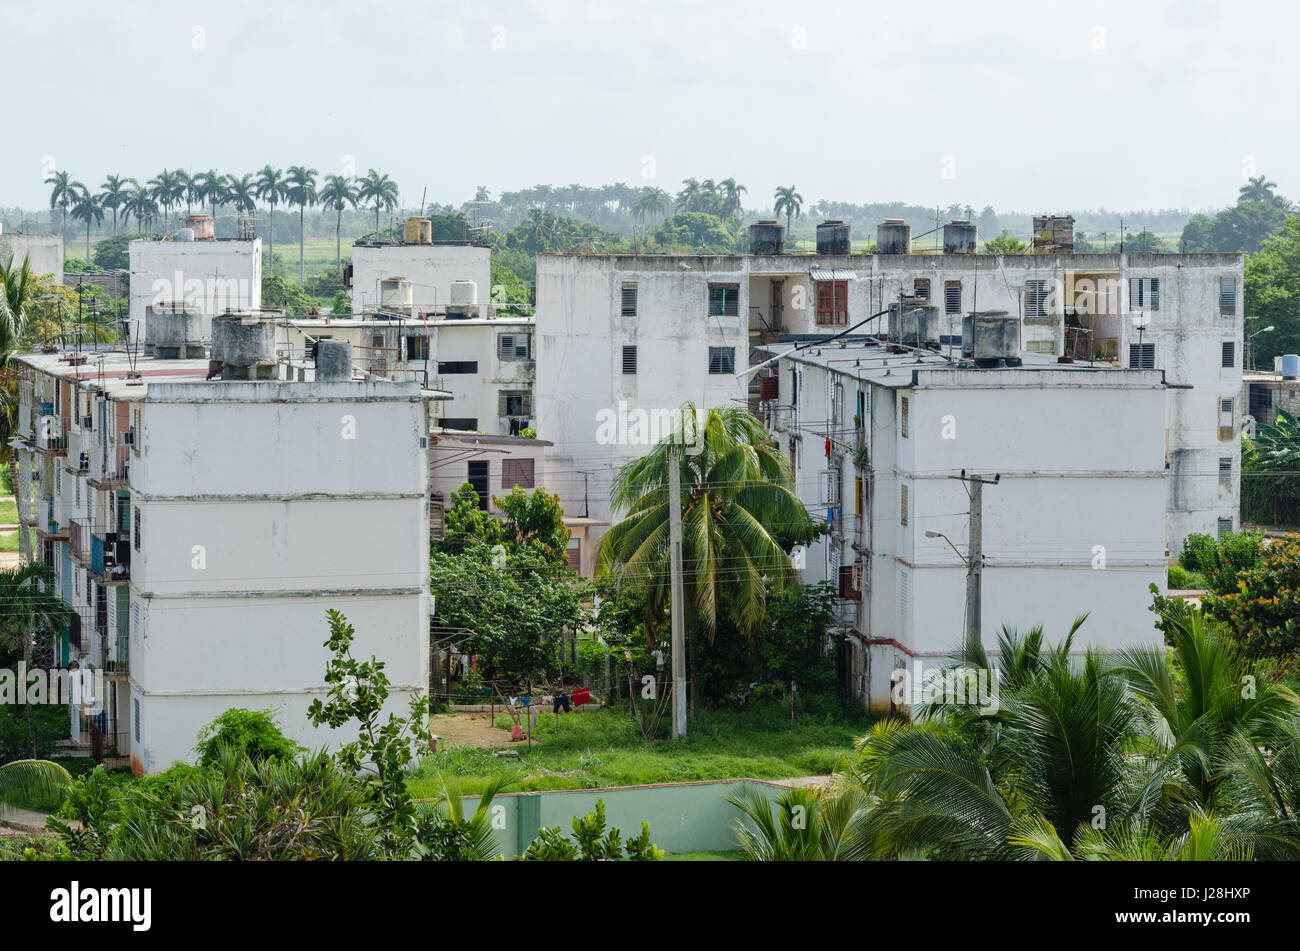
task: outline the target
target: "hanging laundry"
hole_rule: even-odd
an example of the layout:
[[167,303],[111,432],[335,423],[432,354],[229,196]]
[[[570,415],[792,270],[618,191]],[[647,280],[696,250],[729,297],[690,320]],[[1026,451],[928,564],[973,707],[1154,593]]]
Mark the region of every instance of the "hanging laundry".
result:
[[574,708],[591,702],[591,692],[589,688],[582,688],[572,692],[571,698]]
[[570,712],[570,697],[566,694],[558,694],[554,696],[553,707],[553,712],[558,714],[562,706],[566,713]]

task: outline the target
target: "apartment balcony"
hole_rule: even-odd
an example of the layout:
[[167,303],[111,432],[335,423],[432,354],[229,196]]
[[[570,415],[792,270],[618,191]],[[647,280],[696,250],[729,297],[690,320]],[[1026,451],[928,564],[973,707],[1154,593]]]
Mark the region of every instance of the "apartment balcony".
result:
[[55,505],[52,497],[37,500],[34,510],[37,517],[34,526],[37,534],[42,540],[53,541],[65,541],[69,539],[69,527],[66,523],[60,524],[55,517]]
[[90,525],[87,519],[73,518],[69,524],[68,537],[70,552],[72,559],[83,566],[89,566],[91,559],[91,538]]
[[67,449],[67,433],[61,418],[57,416],[42,416],[38,422],[36,429],[36,438],[35,447],[38,452],[49,455],[66,455]]
[[90,568],[102,584],[109,586],[127,583],[130,578],[130,539],[125,533],[113,532],[104,532],[91,534],[91,553]]
[[129,483],[130,453],[129,447],[128,446],[110,447],[107,451],[108,460],[97,468],[92,464],[87,475],[87,483],[96,489],[107,490],[126,489]]

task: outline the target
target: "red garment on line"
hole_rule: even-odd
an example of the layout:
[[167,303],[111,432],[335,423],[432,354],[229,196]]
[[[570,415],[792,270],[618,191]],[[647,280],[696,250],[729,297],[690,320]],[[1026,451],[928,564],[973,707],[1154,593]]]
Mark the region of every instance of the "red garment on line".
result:
[[589,688],[582,688],[571,693],[570,698],[573,705],[575,707],[591,702],[591,693]]

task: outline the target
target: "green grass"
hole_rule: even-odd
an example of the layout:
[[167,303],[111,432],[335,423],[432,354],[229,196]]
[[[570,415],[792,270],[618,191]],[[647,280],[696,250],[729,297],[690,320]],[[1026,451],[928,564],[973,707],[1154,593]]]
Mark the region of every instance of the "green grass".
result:
[[17,531],[0,533],[0,552],[19,552],[19,540]]
[[[514,779],[513,791],[591,788],[738,778],[774,779],[831,773],[869,723],[867,716],[839,715],[802,716],[797,727],[790,726],[788,708],[776,706],[740,711],[702,712],[692,723],[684,741],[665,739],[646,742],[626,712],[610,710],[560,715],[558,734],[552,713],[540,716],[536,736],[540,743],[530,752],[526,744],[512,744],[520,759],[500,759],[490,750],[459,746],[423,759],[412,783],[412,795],[428,798],[440,792],[444,783],[454,795],[476,794],[493,777],[504,773]],[[509,716],[498,716],[496,725],[506,730],[513,723]]]
[[743,861],[743,853],[739,851],[723,851],[715,850],[709,851],[689,852],[665,855],[663,861],[695,862],[704,861]]
[[18,520],[17,505],[13,498],[0,498],[0,524],[17,524]]

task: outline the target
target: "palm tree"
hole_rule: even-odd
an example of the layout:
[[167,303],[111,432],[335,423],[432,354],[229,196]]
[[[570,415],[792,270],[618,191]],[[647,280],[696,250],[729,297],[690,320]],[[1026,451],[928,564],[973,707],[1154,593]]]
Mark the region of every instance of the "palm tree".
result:
[[305,269],[304,258],[305,236],[304,224],[305,208],[317,202],[316,181],[317,169],[308,169],[303,166],[290,166],[286,176],[286,202],[299,206],[300,216],[300,285],[305,282]]
[[796,191],[795,186],[777,187],[774,195],[775,201],[774,212],[778,217],[783,214],[787,217],[787,236],[789,236],[793,217],[799,217],[802,209],[803,197]]
[[860,789],[848,787],[824,793],[817,788],[797,787],[784,792],[773,802],[756,789],[747,788],[742,794],[728,797],[728,801],[739,809],[748,822],[737,820],[734,828],[745,859],[756,861],[848,861],[869,859],[863,828],[869,814],[869,800]]
[[694,211],[701,194],[701,185],[693,176],[682,180],[683,187],[676,196],[675,206],[678,211]]
[[143,231],[159,212],[159,204],[150,189],[143,186],[139,186],[130,193],[124,205],[124,213],[135,217],[137,221],[137,228]]
[[191,175],[187,170],[177,169],[175,173],[177,183],[176,194],[178,205],[180,200],[184,200],[186,207],[186,216],[191,215],[193,203],[197,202],[201,204],[204,200],[204,194],[203,185],[198,176]]
[[0,809],[7,802],[57,801],[74,782],[73,777],[63,766],[46,760],[22,759],[0,765]]
[[227,176],[225,180],[225,194],[223,200],[226,204],[234,206],[238,212],[249,213],[255,211],[257,194],[257,186],[251,174],[246,174],[238,178],[233,175]]
[[1239,188],[1239,202],[1269,202],[1277,198],[1273,190],[1276,186],[1275,182],[1270,181],[1263,175],[1254,177],[1249,177],[1247,183]]
[[0,446],[0,453],[7,457],[20,522],[18,531],[21,560],[23,564],[31,562],[32,555],[27,523],[30,518],[29,500],[21,491],[16,454],[8,445],[16,427],[19,404],[12,390],[11,356],[19,349],[30,316],[29,307],[36,294],[37,276],[31,269],[29,260],[26,256],[20,264],[12,259],[0,262],[0,382]]
[[646,590],[648,617],[661,617],[669,595],[670,553],[668,541],[670,465],[680,470],[686,629],[692,700],[697,692],[696,625],[702,625],[711,642],[723,610],[742,636],[753,638],[765,622],[768,593],[780,594],[797,580],[788,552],[795,545],[810,541],[815,531],[807,512],[795,494],[790,465],[756,417],[737,406],[708,410],[701,425],[693,403],[684,403],[674,432],[661,439],[646,456],[625,465],[615,476],[610,493],[611,506],[628,514],[601,539],[598,555],[598,574],[611,573]]
[[[60,631],[71,615],[71,610],[57,594],[58,579],[53,569],[41,561],[12,568],[0,568],[0,644],[10,651],[21,650],[23,660],[30,667],[34,640],[42,633],[49,634]],[[31,705],[27,704],[30,757],[36,759],[36,735]]]
[[368,170],[367,175],[358,182],[357,200],[359,204],[373,201],[375,206],[376,223],[375,232],[379,233],[379,219],[381,206],[386,209],[391,209],[397,204],[399,193],[398,186],[385,174],[381,174],[372,168]]
[[138,185],[134,178],[124,178],[109,174],[101,187],[100,202],[101,207],[112,212],[113,216],[113,235],[118,233],[118,211],[125,206],[131,191],[131,187]]
[[327,175],[318,196],[321,206],[336,210],[336,268],[341,266],[341,215],[348,205],[355,207],[357,203],[357,192],[351,177],[339,175]]
[[57,207],[62,210],[60,222],[60,233],[66,230],[66,224],[69,207],[75,199],[77,192],[85,187],[80,183],[70,180],[68,171],[54,171],[44,180],[52,185],[50,200],[51,211]]
[[730,177],[719,182],[722,199],[722,217],[729,218],[739,216],[741,209],[740,195],[748,190],[745,186],[737,184],[734,178]]
[[170,171],[165,169],[147,182],[150,197],[153,201],[166,215],[169,220],[172,206],[185,198],[187,193],[188,177],[182,170]]
[[284,199],[287,186],[282,171],[274,168],[268,164],[257,175],[257,196],[268,202],[270,209],[268,233],[269,241],[268,253],[270,262],[270,274],[274,274],[275,261],[274,256],[274,214],[276,205]]
[[86,260],[90,260],[90,232],[93,224],[102,224],[103,218],[103,211],[97,199],[83,186],[76,194],[71,212],[72,216],[86,224]]
[[672,206],[672,197],[660,187],[646,187],[641,189],[632,207],[633,216],[641,220],[647,218],[662,218]]
[[208,201],[211,206],[215,235],[215,222],[218,204],[225,199],[227,191],[226,178],[214,169],[195,175],[192,181],[192,187],[198,201]]

